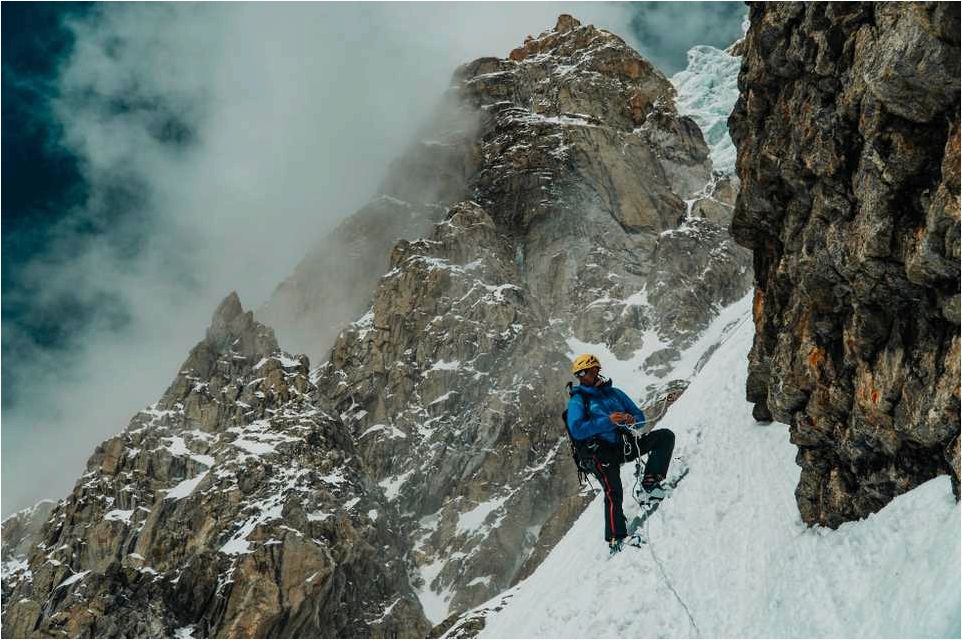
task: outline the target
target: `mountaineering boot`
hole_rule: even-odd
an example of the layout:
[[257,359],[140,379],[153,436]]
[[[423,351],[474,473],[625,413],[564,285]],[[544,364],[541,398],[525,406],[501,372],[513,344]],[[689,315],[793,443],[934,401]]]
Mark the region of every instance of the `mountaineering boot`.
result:
[[623,547],[623,539],[618,538],[609,540],[609,556],[612,556],[621,551]]
[[642,547],[647,541],[644,536],[640,533],[634,533],[625,538],[624,543],[630,546],[637,547]]
[[656,503],[662,501],[668,494],[668,490],[664,483],[662,478],[648,473],[643,479],[641,485],[641,490],[639,498],[639,502],[646,503]]

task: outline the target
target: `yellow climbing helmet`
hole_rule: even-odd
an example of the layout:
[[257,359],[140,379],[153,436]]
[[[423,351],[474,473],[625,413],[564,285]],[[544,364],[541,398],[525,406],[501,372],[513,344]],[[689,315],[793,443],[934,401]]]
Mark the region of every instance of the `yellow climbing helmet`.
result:
[[571,366],[571,372],[574,376],[580,371],[601,366],[599,361],[593,354],[584,354],[575,358]]

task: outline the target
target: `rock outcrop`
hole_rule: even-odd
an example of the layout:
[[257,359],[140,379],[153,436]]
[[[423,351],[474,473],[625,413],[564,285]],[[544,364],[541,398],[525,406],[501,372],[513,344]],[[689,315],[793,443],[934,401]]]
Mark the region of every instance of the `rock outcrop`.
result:
[[32,578],[29,559],[33,547],[56,502],[49,500],[43,500],[33,507],[21,510],[5,519],[2,524],[2,546],[0,546],[0,560],[2,560],[2,581],[0,581],[0,591],[5,608],[11,596],[14,585],[24,580]]
[[292,357],[278,349],[272,330],[254,321],[233,293],[217,309],[206,337],[193,350],[161,401],[135,416],[126,430],[98,447],[73,492],[52,510],[21,571],[5,575],[3,633],[7,637],[66,635],[70,637],[292,637],[421,636],[430,628],[408,581],[406,553],[395,528],[396,514],[370,480],[340,419],[319,410],[306,356]]
[[739,81],[741,96],[729,124],[738,150],[737,171],[742,184],[731,229],[735,239],[754,253],[756,338],[750,357],[749,399],[756,403],[756,416],[789,423],[803,473],[796,494],[803,520],[832,526],[873,513],[894,497],[939,474],[951,472],[958,492],[960,411],[959,394],[960,267],[959,180],[959,5],[952,3],[790,3],[753,5]]

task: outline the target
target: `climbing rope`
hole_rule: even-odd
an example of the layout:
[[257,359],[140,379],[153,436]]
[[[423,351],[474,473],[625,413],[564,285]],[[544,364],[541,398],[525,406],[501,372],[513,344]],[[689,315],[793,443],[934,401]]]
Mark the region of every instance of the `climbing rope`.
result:
[[[665,584],[686,613],[691,627],[694,631],[694,637],[701,637],[701,633],[687,604],[675,588],[670,579],[663,564],[655,552],[650,533],[649,518],[646,517],[644,524],[646,545],[660,573]],[[657,415],[649,419],[652,424],[658,422],[665,414],[670,406],[685,389],[672,389],[658,400],[655,410]],[[640,454],[635,460],[635,482],[632,492],[635,500],[644,511],[645,507],[639,498],[639,489],[642,478]],[[751,316],[747,316],[735,324],[718,344],[716,349],[726,343]],[[628,443],[626,439],[626,453],[628,449]],[[635,442],[637,447],[637,437],[636,433]]]
[[[662,563],[656,554],[651,540],[649,523],[650,517],[645,517],[644,526],[645,531],[644,540],[659,571],[665,584],[685,611],[691,626],[694,629],[695,637],[700,637],[700,631],[688,606],[675,589]],[[641,466],[641,455],[636,459],[635,466],[635,483],[632,490],[633,496],[643,512],[648,509],[648,505],[641,502],[640,493],[642,479]]]
[[684,610],[695,633],[694,637],[700,637],[701,633],[695,621],[689,608],[674,587],[667,574],[663,565],[657,556],[650,538],[649,525],[647,518],[645,524],[645,534],[647,541],[647,545],[654,561],[666,585]]

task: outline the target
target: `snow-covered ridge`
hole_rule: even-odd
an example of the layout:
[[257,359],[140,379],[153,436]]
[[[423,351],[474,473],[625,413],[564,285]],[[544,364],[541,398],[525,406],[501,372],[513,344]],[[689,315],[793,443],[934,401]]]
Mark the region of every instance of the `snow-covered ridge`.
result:
[[[649,523],[650,545],[642,549],[629,548],[610,561],[603,538],[600,494],[532,576],[461,618],[486,618],[481,637],[956,637],[960,634],[960,512],[947,477],[939,477],[902,496],[872,517],[834,529],[806,528],[799,518],[793,495],[799,472],[785,425],[761,425],[751,418],[751,405],[744,401],[745,360],[753,338],[752,322],[744,322],[720,346],[661,424],[677,433],[676,455],[690,465],[690,473]],[[750,319],[750,303],[738,302],[740,315]],[[623,481],[630,487],[632,465],[623,467]],[[628,495],[624,501],[628,517],[637,509]],[[449,630],[450,638],[459,635],[458,625]]]

